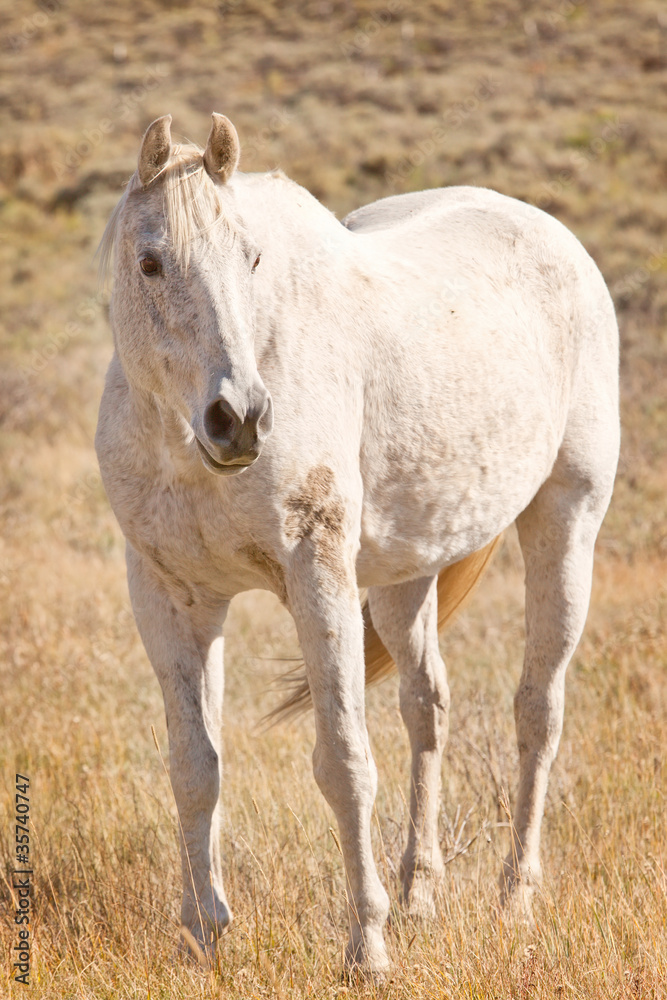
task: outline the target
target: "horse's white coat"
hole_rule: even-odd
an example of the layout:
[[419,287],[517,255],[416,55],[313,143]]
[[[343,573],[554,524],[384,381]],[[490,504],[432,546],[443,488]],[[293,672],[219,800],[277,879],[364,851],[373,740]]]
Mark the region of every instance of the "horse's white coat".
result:
[[[316,780],[337,817],[348,882],[350,924],[347,963],[381,974],[388,962],[382,933],[389,902],[373,862],[369,827],[377,780],[364,719],[363,631],[357,587],[368,587],[373,623],[401,671],[400,704],[413,748],[411,830],[403,865],[405,893],[413,913],[432,911],[434,881],[443,866],[436,832],[441,756],[447,733],[448,689],[435,626],[435,579],[439,569],[483,547],[516,519],[526,566],[526,647],[524,669],[514,704],[521,766],[513,838],[501,881],[503,895],[526,906],[539,872],[539,834],[547,781],[562,729],[564,672],[582,631],[589,601],[594,542],[611,495],[618,453],[618,336],[612,303],[598,270],[576,239],[558,221],[535,209],[485,189],[453,188],[393,197],[361,209],[340,223],[307,192],[280,174],[208,176],[197,147],[171,147],[165,164],[160,161],[169,123],[162,118],[148,130],[140,165],[106,235],[107,250],[115,242],[115,276],[111,316],[116,347],[102,402],[96,443],[105,486],[127,541],[128,581],[139,630],[163,689],[170,739],[171,776],[183,831],[183,920],[202,943],[219,934],[231,918],[222,883],[218,817],[221,769],[222,627],[231,597],[256,586],[274,591],[295,618],[313,698],[317,736],[313,757]],[[269,390],[276,423],[257,460],[239,476],[207,436],[205,413],[215,399],[226,400],[242,422]],[[162,269],[144,275],[138,263],[148,254]]]

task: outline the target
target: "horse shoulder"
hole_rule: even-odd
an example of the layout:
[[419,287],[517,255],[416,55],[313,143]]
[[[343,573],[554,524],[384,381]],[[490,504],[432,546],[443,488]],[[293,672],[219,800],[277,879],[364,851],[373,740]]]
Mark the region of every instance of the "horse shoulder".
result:
[[[136,447],[131,430],[131,403],[129,386],[118,357],[115,353],[107,371],[104,389],[100,405],[95,441],[95,446],[102,476],[113,476],[116,465],[127,452],[128,447],[131,453]],[[133,455],[128,456],[131,466]]]

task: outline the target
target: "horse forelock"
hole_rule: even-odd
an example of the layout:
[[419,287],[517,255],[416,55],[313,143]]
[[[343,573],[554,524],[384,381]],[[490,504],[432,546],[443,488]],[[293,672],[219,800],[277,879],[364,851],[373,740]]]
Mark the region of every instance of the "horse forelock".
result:
[[[203,150],[194,144],[174,145],[170,158],[148,188],[160,190],[165,229],[165,238],[171,246],[183,270],[187,270],[193,243],[197,237],[207,234],[223,221],[232,241],[238,229],[238,224],[231,214],[224,211],[223,196],[224,188],[209,177],[203,162]],[[104,278],[108,275],[117,239],[120,221],[125,211],[131,211],[132,201],[145,193],[136,171],[131,178],[121,199],[111,215],[98,249],[100,260],[100,274]]]

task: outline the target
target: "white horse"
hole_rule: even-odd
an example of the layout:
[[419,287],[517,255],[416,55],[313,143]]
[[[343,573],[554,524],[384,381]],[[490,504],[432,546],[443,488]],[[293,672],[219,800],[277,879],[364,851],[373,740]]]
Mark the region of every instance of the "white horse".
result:
[[[611,298],[593,261],[560,222],[537,210],[486,189],[455,187],[387,198],[350,214],[342,224],[308,193],[280,173],[246,175],[236,172],[240,143],[230,120],[216,113],[206,149],[171,143],[169,115],[152,122],[143,139],[137,168],[103,236],[104,259],[115,256],[111,313],[115,347],[102,402],[96,444],[106,490],[127,541],[128,584],[139,631],[163,690],[168,725],[172,782],[182,827],[183,924],[208,949],[232,918],[222,884],[219,835],[224,621],[232,596],[253,587],[276,593],[295,619],[308,681],[287,707],[312,696],[316,729],[313,763],[316,781],[336,815],[346,870],[350,930],[346,966],[380,976],[389,965],[383,934],[389,900],[374,865],[370,824],[377,779],[364,721],[364,634],[370,675],[383,671],[382,643],[400,671],[400,706],[412,748],[410,830],[402,867],[405,900],[411,914],[430,914],[442,862],[437,833],[441,761],[448,728],[449,692],[438,644],[438,597],[445,618],[479,576],[500,533],[516,520],[526,570],[526,649],[514,708],[521,770],[510,847],[501,877],[501,898],[526,911],[540,872],[539,837],[548,777],[562,730],[565,670],[582,633],[589,601],[595,539],[610,499],[618,456],[618,333]],[[365,630],[358,587],[369,588]]]

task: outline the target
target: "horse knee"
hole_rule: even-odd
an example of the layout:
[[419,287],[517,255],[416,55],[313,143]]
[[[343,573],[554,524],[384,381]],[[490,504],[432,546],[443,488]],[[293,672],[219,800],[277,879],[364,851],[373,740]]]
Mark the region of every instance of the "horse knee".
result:
[[521,682],[514,698],[514,713],[519,753],[539,752],[540,756],[553,759],[557,750],[562,729],[564,709],[564,691],[562,682],[556,681],[544,690],[525,682]]
[[187,809],[213,814],[219,798],[221,779],[221,767],[219,755],[208,739],[197,748],[197,754],[181,755],[173,751],[170,755],[172,787],[180,810]]
[[332,741],[317,740],[312,756],[313,774],[316,782],[323,795],[336,814],[349,808],[351,803],[371,805],[377,792],[377,770],[369,747],[361,741],[337,738],[335,748]]

